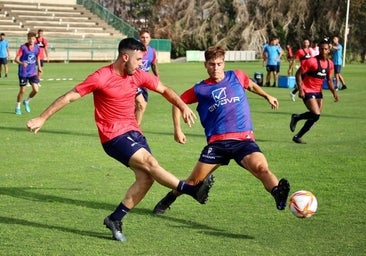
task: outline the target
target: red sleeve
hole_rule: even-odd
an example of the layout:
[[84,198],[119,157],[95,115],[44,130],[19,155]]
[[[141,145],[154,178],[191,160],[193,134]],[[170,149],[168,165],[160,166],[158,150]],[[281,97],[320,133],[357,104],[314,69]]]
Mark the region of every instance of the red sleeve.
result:
[[17,51],[17,54],[16,55],[20,57],[22,56],[22,52],[23,53],[21,48],[20,47]]
[[249,77],[246,73],[241,70],[235,70],[234,72],[237,77],[243,88],[247,89],[249,85]]
[[304,55],[303,56],[303,51],[298,50],[296,53],[295,58],[298,59],[302,58]]
[[152,74],[148,72],[143,71],[139,69],[138,69],[134,75],[133,74],[133,78],[136,84],[140,87],[144,87],[153,91],[155,91],[158,85],[159,79],[159,78]]
[[198,102],[196,95],[194,91],[194,87],[191,88],[186,91],[181,95],[181,99],[187,104],[190,104]]

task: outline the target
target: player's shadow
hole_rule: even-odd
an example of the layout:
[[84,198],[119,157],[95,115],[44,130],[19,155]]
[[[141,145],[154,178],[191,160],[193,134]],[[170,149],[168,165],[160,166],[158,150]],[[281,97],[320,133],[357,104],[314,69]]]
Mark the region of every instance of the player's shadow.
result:
[[[171,223],[170,227],[181,229],[181,228],[185,228],[194,230],[197,232],[213,236],[228,238],[241,239],[255,239],[253,238],[255,237],[244,234],[236,234],[223,229],[221,229],[200,223],[192,220],[188,220],[169,216],[163,215],[165,216],[159,215],[154,215],[154,217],[160,218],[168,221]],[[151,215],[153,210],[149,209],[135,208],[134,210],[133,208],[133,213],[137,214],[146,215]]]
[[107,233],[102,233],[90,231],[81,230],[67,227],[64,227],[47,224],[42,223],[38,222],[30,221],[22,219],[19,219],[11,217],[0,216],[0,223],[2,223],[8,225],[19,225],[36,228],[45,229],[50,229],[51,231],[58,230],[58,231],[72,233],[84,236],[87,236],[95,238],[96,237],[102,239],[106,239],[110,240],[111,236],[109,232]]
[[[60,134],[65,135],[80,136],[93,137],[97,137],[97,131],[85,132],[80,132],[73,130],[61,130],[53,129],[55,130],[47,129],[43,129],[39,132],[43,133],[52,134]],[[8,127],[0,126],[0,130],[7,130],[14,131],[25,132],[30,133],[25,126],[23,127]]]
[[[67,198],[63,197],[36,192],[40,190],[51,190],[56,188],[41,188],[19,187],[0,187],[0,195],[4,195],[25,200],[41,202],[56,202],[64,204],[79,206],[98,210],[102,209],[109,211],[115,208],[115,205],[101,202],[90,201]],[[213,236],[216,236],[228,238],[229,237],[238,239],[254,239],[254,237],[243,234],[235,234],[222,229],[213,227],[191,220],[182,219],[169,216],[152,215],[152,211],[153,210],[135,207],[131,212],[132,214],[145,215],[143,216],[149,215],[166,220],[173,224],[169,226],[176,228],[186,228],[194,230],[198,232]],[[111,239],[106,233],[101,234],[101,233],[90,231],[85,231],[67,227],[64,227],[47,224],[10,217],[0,216],[0,222],[6,224],[30,226],[32,227],[56,230],[73,233],[85,236],[96,237],[104,239]],[[66,189],[69,190],[78,190],[76,189]],[[57,188],[59,190],[63,188]]]
[[73,189],[51,188],[41,188],[19,187],[0,187],[0,195],[4,195],[12,197],[32,201],[45,202],[56,202],[64,204],[79,206],[94,209],[98,209],[110,210],[115,208],[115,205],[110,204],[101,202],[88,201],[68,198],[36,192],[42,190],[73,190],[77,191],[79,189]]

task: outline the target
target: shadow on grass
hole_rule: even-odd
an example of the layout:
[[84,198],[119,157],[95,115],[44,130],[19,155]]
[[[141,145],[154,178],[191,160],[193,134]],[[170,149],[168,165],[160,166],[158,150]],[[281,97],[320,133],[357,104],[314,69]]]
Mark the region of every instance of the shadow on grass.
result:
[[[40,133],[54,134],[71,135],[94,137],[95,137],[98,135],[96,129],[94,132],[88,133],[81,133],[76,131],[58,130],[41,129],[39,132]],[[25,127],[8,127],[0,126],[0,130],[19,131],[28,132],[30,133],[30,131],[28,131],[25,125],[23,126]]]
[[[48,195],[36,192],[33,190],[65,190],[61,188],[42,188],[20,187],[0,187],[0,195],[5,195],[17,198],[31,201],[50,202],[56,202],[65,204],[85,207],[93,209],[100,209],[109,210],[113,209],[117,206],[105,203],[88,201],[75,199],[66,198],[58,196],[52,195]],[[71,190],[73,189],[66,189]]]
[[58,226],[29,221],[10,217],[6,217],[0,216],[0,223],[3,223],[7,225],[20,225],[37,228],[56,230],[64,232],[72,233],[84,236],[95,237],[102,239],[111,240],[111,236],[109,230],[108,232],[108,236],[106,232],[102,234],[100,233],[89,231],[84,231],[76,229]]
[[[0,194],[22,199],[33,201],[50,202],[54,202],[85,207],[93,209],[101,209],[110,210],[115,208],[115,205],[104,203],[73,199],[50,195],[43,194],[32,191],[33,190],[41,190],[55,189],[60,190],[60,188],[41,188],[19,187],[0,187]],[[254,237],[242,234],[234,234],[222,229],[219,229],[190,220],[181,219],[168,216],[158,216],[155,216],[180,225],[177,226],[176,224],[171,226],[188,228],[196,230],[201,233],[213,236],[241,239],[254,239]],[[45,224],[8,217],[0,216],[0,223],[9,224],[21,225],[39,228],[44,228],[73,233],[85,236],[96,237],[106,239],[110,239],[110,236],[108,237],[97,232],[85,231],[69,228]],[[134,208],[131,212],[132,214],[145,215],[152,215],[152,210],[150,209]]]
[[[229,232],[226,230],[220,229],[203,224],[199,223],[195,221],[177,218],[169,216],[164,215],[154,215],[155,217],[163,219],[169,221],[173,223],[178,223],[179,225],[173,224],[175,225],[171,225],[172,227],[176,227],[180,229],[182,228],[186,228],[190,229],[195,230],[200,233],[213,236],[220,237],[239,239],[254,239],[254,237],[252,236],[247,235],[243,234],[236,234]],[[136,208],[132,210],[134,214],[147,215],[152,215],[152,210],[150,209],[146,209]]]

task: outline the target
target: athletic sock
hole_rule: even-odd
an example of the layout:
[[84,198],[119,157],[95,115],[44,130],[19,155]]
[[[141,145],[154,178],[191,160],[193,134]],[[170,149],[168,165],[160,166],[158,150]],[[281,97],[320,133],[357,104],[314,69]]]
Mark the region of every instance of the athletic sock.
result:
[[21,103],[19,102],[16,103],[16,108],[19,109],[21,105]]
[[194,197],[196,193],[197,189],[196,190],[196,186],[193,186],[188,184],[183,181],[179,181],[179,183],[176,190],[183,193],[190,195]]
[[304,125],[300,130],[296,136],[296,137],[301,138],[304,134],[308,132],[313,125],[314,124],[314,120],[310,119],[306,121]]
[[125,215],[130,211],[130,209],[126,207],[123,203],[120,203],[115,210],[110,216],[110,218],[112,221],[117,220],[122,220]]
[[301,120],[308,119],[312,118],[312,114],[309,110],[309,112],[307,112],[297,115],[296,120]]
[[274,198],[278,189],[278,186],[276,186],[272,188],[271,193],[271,194]]

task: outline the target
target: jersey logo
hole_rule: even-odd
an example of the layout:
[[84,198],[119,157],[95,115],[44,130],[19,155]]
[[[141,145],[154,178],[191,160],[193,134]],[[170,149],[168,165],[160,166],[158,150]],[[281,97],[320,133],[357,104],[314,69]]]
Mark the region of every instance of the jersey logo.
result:
[[212,96],[213,98],[216,102],[227,97],[226,94],[226,88],[224,87],[222,88],[217,89],[213,91],[212,92]]
[[236,96],[237,97],[234,97],[228,98],[226,92],[226,87],[223,87],[212,91],[212,98],[213,98],[215,102],[213,105],[209,106],[208,110],[211,112],[215,111],[217,109],[221,106],[241,101],[240,100],[240,98]]
[[142,60],[142,66],[141,64],[140,69],[147,72],[148,70],[149,72],[148,61],[149,60]]

